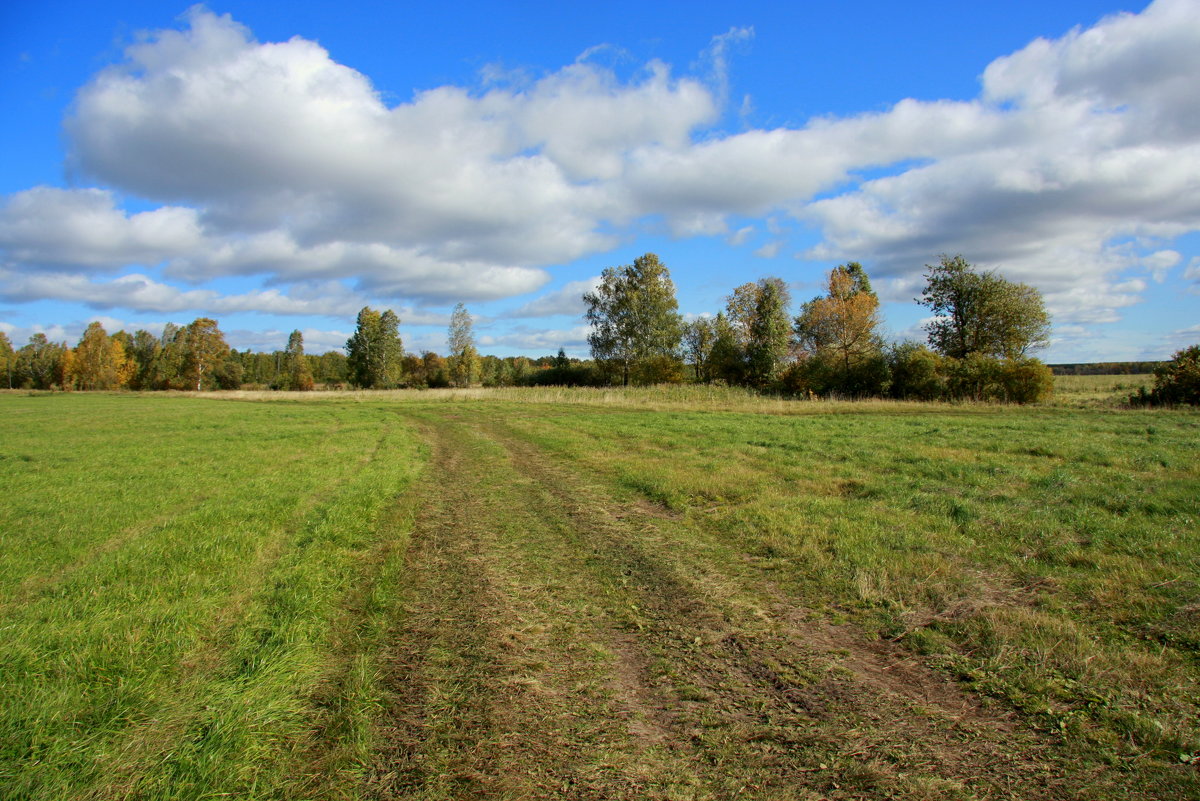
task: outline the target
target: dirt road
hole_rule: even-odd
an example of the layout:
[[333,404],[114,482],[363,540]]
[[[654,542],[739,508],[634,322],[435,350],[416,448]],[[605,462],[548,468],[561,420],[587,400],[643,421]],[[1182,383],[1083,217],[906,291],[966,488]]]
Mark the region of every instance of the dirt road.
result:
[[538,448],[511,426],[474,409],[450,407],[412,411],[431,447],[431,466],[422,483],[403,585],[403,612],[390,637],[387,704],[368,797],[395,799],[529,798],[570,799],[1080,798],[1112,791],[1113,775],[1082,775],[1061,757],[1053,740],[976,697],[899,646],[865,637],[851,625],[832,625],[819,613],[799,607],[761,575],[736,568],[736,558],[689,521],[642,500],[630,499]]

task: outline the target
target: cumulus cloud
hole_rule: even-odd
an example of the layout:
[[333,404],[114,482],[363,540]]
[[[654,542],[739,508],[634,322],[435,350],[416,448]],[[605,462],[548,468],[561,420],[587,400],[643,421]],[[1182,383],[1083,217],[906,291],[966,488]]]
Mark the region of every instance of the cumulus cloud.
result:
[[351,243],[336,241],[303,247],[284,231],[272,231],[248,237],[230,237],[209,249],[171,262],[165,270],[168,276],[185,280],[201,280],[233,275],[268,275],[275,283],[299,281],[332,280],[352,275],[360,291],[384,298],[408,298],[430,303],[460,300],[465,302],[509,297],[538,289],[550,279],[545,270],[475,261],[438,259],[416,249],[394,247],[380,243]]
[[[777,220],[815,228],[821,241],[802,256],[823,261],[861,261],[882,280],[908,286],[939,253],[963,253],[970,261],[1040,287],[1058,322],[1102,323],[1142,298],[1145,275],[1161,278],[1183,259],[1169,243],[1200,226],[1200,18],[1194,0],[1158,0],[1140,14],[1120,14],[997,59],[984,70],[979,98],[967,101],[901,101],[882,111],[812,120],[802,127],[725,133],[716,128],[729,101],[729,51],[753,32],[737,28],[713,39],[700,77],[679,76],[657,61],[626,81],[588,56],[549,74],[481,87],[434,86],[400,103],[386,103],[369,79],[308,39],[263,44],[232,18],[193,8],[182,29],[150,33],[80,90],[67,126],[71,170],[129,195],[165,204],[148,212],[127,213],[111,190],[38,188],[15,194],[0,209],[5,298],[72,297],[95,308],[252,310],[281,314],[341,313],[368,298],[428,304],[502,299],[534,292],[551,280],[547,268],[607,249],[653,220],[677,236],[726,235],[735,246],[750,241],[753,225],[729,234],[731,219],[765,217],[772,239],[759,252],[771,256],[787,237]],[[264,287],[235,296],[200,287],[226,276],[258,276]],[[512,316],[563,313],[569,298],[555,292],[520,307]],[[304,287],[349,282],[327,297],[307,297]],[[90,275],[132,267],[140,273],[98,283]],[[1183,273],[1192,282],[1200,275],[1194,262]]]
[[558,290],[538,298],[505,315],[514,318],[529,318],[559,315],[582,316],[587,308],[583,300],[583,294],[595,290],[599,285],[601,277],[597,276],[585,280],[570,282]]
[[69,125],[72,164],[78,171],[148,198],[204,205],[210,223],[226,228],[271,230],[284,224],[304,246],[341,240],[417,250],[435,259],[521,263],[562,262],[611,245],[596,229],[597,220],[623,213],[612,192],[591,182],[620,172],[626,150],[651,145],[684,147],[693,128],[714,119],[717,110],[710,92],[697,80],[672,78],[666,65],[651,64],[641,81],[620,85],[612,73],[588,63],[575,63],[522,90],[497,88],[477,97],[458,87],[438,87],[389,109],[364,75],[335,62],[318,44],[295,37],[285,43],[262,44],[232,19],[193,9],[187,30],[160,32],[126,51],[127,62],[102,72],[80,92]]
[[[1200,68],[1200,19],[1193,1],[1160,0],[1140,15],[1120,14],[1054,41],[1040,40],[986,68],[982,100],[965,104],[981,121],[970,148],[936,148],[928,154],[934,160],[893,175],[863,182],[856,190],[808,204],[797,216],[823,229],[824,241],[806,254],[814,258],[860,258],[884,276],[908,274],[936,253],[962,253],[976,263],[1041,287],[1058,320],[1115,321],[1121,308],[1137,302],[1145,283],[1127,277],[1138,267],[1159,277],[1180,258],[1174,251],[1142,252],[1129,241],[1167,239],[1200,227],[1200,109],[1192,78]],[[990,128],[998,135],[979,137]]]
[[96,309],[128,309],[141,312],[174,313],[184,311],[202,311],[215,314],[249,312],[283,315],[319,315],[340,317],[353,316],[367,303],[363,297],[335,282],[295,287],[289,295],[273,288],[261,289],[239,294],[224,294],[208,289],[183,290],[136,272],[109,280],[98,280],[83,274],[16,273],[0,270],[0,298],[14,303],[48,299],[78,303]]
[[486,347],[501,347],[548,353],[561,348],[569,352],[578,352],[587,347],[587,338],[591,329],[587,326],[579,326],[568,329],[554,329],[544,330],[520,327],[509,333],[498,335],[486,335],[479,337],[479,343]]
[[194,209],[170,206],[131,215],[117,208],[112,192],[98,189],[67,190],[42,186],[15,193],[0,208],[0,250],[6,262],[24,265],[26,269],[113,270],[132,264],[153,265],[191,251],[201,244],[203,237]]

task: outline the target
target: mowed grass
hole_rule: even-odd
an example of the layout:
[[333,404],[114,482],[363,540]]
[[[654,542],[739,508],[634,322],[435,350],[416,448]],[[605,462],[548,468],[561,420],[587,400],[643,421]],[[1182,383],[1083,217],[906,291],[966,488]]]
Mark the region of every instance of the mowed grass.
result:
[[272,406],[108,395],[8,396],[0,398],[0,598],[4,619],[0,652],[0,786],[6,799],[113,797],[261,797],[339,794],[362,764],[374,710],[377,640],[387,600],[370,592],[403,555],[404,509],[396,504],[423,463],[419,445],[398,417],[358,407]]
[[[576,477],[585,520],[624,519],[604,536],[642,530],[627,510],[645,506],[656,545],[644,575],[707,575],[737,613],[837,624],[905,648],[912,658],[961,683],[1097,776],[1098,797],[1200,796],[1200,414],[1184,410],[1119,410],[1101,402],[1029,407],[780,401],[720,390],[404,392],[403,394],[219,398],[0,395],[0,599],[6,618],[0,644],[0,784],[6,797],[319,798],[372,795],[359,779],[370,763],[379,772],[380,727],[405,689],[381,679],[386,653],[410,647],[394,639],[444,620],[474,620],[437,635],[469,639],[489,632],[488,609],[519,609],[529,598],[471,606],[472,585],[451,582],[444,591],[462,610],[417,595],[437,583],[437,565],[467,552],[471,571],[497,536],[507,556],[491,588],[561,587],[543,603],[541,627],[555,632],[551,610],[587,600],[586,577],[555,566],[574,564],[561,542],[589,542],[586,530],[558,540],[539,530],[539,513],[514,512],[524,485],[500,486],[467,514],[469,543],[425,520],[438,538],[408,552],[410,524],[430,490],[418,481],[434,433],[443,449],[461,441],[481,488],[528,465],[503,462],[497,444]],[[497,742],[504,732],[437,730],[437,713],[458,720],[438,705],[411,733],[437,765],[439,743]],[[855,797],[853,760],[813,764],[811,788],[797,788],[796,797]],[[447,662],[462,698],[449,707],[488,710],[493,687]],[[562,694],[553,710],[566,742],[591,712]],[[663,663],[662,675],[713,673],[721,667],[698,641],[688,669]],[[907,779],[883,785],[892,798],[976,797],[964,789],[927,794]],[[541,676],[569,686],[599,669],[580,664]],[[629,638],[640,636],[645,597],[630,608]],[[660,786],[682,786],[666,761]],[[445,796],[433,786],[412,788],[415,797]],[[436,702],[446,687],[422,690]]]

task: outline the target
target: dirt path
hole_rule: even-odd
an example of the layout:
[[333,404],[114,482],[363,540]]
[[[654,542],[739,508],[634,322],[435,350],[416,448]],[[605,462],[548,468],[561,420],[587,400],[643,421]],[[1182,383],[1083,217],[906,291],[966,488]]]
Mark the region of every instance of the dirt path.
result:
[[686,523],[647,503],[622,503],[500,422],[451,406],[418,413],[432,449],[432,466],[423,484],[404,585],[404,614],[393,632],[382,740],[367,796],[399,799],[526,798],[570,799],[1087,798],[1114,777],[1082,775],[1056,756],[1054,745],[889,644],[865,640],[850,627],[813,622],[770,585],[750,585],[689,544]]

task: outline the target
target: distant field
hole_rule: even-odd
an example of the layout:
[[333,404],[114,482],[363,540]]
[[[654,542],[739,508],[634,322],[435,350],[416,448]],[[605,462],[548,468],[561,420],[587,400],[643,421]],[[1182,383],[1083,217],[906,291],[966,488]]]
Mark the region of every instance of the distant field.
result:
[[1054,376],[1055,394],[1049,405],[1102,406],[1114,406],[1122,404],[1142,386],[1149,390],[1153,385],[1153,375],[1104,375]]
[[0,395],[0,598],[5,620],[0,645],[0,796],[17,799],[104,798],[1187,798],[1200,796],[1200,413],[1116,408],[1141,376],[1059,377],[1056,404],[1030,407],[785,402],[727,390],[424,392],[303,396]]

